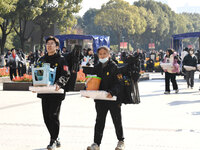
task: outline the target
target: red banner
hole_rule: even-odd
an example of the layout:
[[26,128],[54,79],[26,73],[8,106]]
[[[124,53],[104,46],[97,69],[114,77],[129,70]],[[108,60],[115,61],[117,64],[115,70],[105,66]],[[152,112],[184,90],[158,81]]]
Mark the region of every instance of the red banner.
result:
[[127,47],[128,43],[126,42],[120,42],[120,48],[123,49],[127,49]]
[[149,43],[149,49],[155,49],[155,43]]

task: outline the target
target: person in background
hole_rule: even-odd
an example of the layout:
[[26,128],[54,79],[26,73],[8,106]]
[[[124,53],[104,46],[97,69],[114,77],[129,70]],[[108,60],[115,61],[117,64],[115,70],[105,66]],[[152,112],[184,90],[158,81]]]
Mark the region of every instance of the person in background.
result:
[[150,58],[149,57],[149,61],[148,59],[146,63],[147,67],[146,65],[146,70],[149,72],[153,72],[154,68],[154,60]]
[[[61,146],[60,141],[58,137],[60,128],[60,123],[59,118],[62,101],[63,100],[65,99],[65,91],[62,93],[58,93],[38,94],[37,97],[42,99],[42,109],[44,121],[50,135],[50,141],[47,147],[48,150],[53,150],[56,148],[54,147],[59,147]],[[63,56],[56,52],[59,47],[59,41],[56,37],[51,36],[46,39],[46,48],[47,52],[43,57],[39,58],[38,63],[49,63],[51,68],[55,68],[56,66],[56,75],[54,85],[56,86],[55,90],[57,91],[61,88],[65,87],[68,81],[70,74],[67,64]]]
[[197,59],[195,55],[194,54],[194,49],[190,48],[189,50],[189,54],[186,55],[183,60],[183,67],[186,66],[194,67],[194,68],[193,70],[189,70],[185,69],[186,74],[187,88],[191,87],[191,89],[193,88],[194,84],[194,74],[196,70],[197,64]]
[[83,48],[82,53],[83,51],[83,55],[84,57],[87,56],[87,49],[85,48]]
[[[162,62],[164,58],[164,53],[162,49],[160,49],[158,54],[159,60],[159,62]],[[163,68],[162,70],[160,65],[159,68],[161,69],[161,73],[163,76]]]
[[45,55],[44,52],[45,51],[40,50],[40,54],[39,57],[43,57]]
[[35,58],[34,60],[34,55],[32,51],[30,51],[28,55],[28,58],[27,59],[29,63],[28,70],[28,74],[31,74],[31,65],[34,64]]
[[195,54],[196,56],[198,61],[197,62],[199,65],[200,63],[200,49],[198,49]]
[[22,77],[26,72],[26,64],[25,55],[21,49],[17,49],[16,51],[19,58],[18,67],[18,73],[19,77]]
[[94,53],[92,49],[90,48],[88,48],[87,51],[87,53],[85,57],[84,56],[84,60],[86,60],[86,66],[95,66],[93,65],[97,64],[98,60],[98,56],[95,54]]
[[[106,117],[109,110],[115,127],[115,131],[117,136],[118,141],[117,146],[115,150],[124,150],[124,140],[122,123],[121,114],[121,102],[118,98],[117,101],[96,100],[98,99],[95,100],[95,103],[96,113],[97,111],[94,137],[94,143],[90,146],[87,147],[87,150],[99,150],[102,138],[105,125]],[[99,59],[99,63],[98,64],[94,66],[94,68],[91,72],[91,74],[95,74],[99,77],[102,78],[101,81],[99,90],[107,91],[108,93],[107,98],[112,98],[115,94],[115,96],[119,93],[120,89],[119,85],[118,84],[117,71],[117,66],[112,60],[110,57],[109,48],[104,46],[100,47],[99,47],[97,51]]]
[[149,58],[153,60],[155,63],[156,59],[156,51],[154,50],[153,49],[150,53]]
[[126,63],[127,58],[127,54],[124,50],[123,52],[121,52],[120,56],[120,60],[124,62],[122,63]]
[[9,57],[8,56],[8,60],[6,66],[8,66],[10,69],[10,78],[11,82],[13,78],[13,74],[16,78],[17,76],[17,71],[16,71],[18,67],[18,63],[20,60],[17,54],[16,55],[16,51],[13,47],[13,49],[11,49],[11,53]]
[[159,60],[159,62],[163,61],[164,55],[164,53],[162,49],[160,49],[158,54]]
[[63,47],[62,50],[61,54],[62,52],[62,56],[63,55],[67,54],[68,52],[66,47]]
[[187,54],[188,56],[189,50],[187,47],[184,49],[183,50],[181,53],[181,60],[183,61],[184,58]]
[[177,83],[176,78],[176,72],[177,74],[180,70],[179,69],[181,68],[178,68],[177,63],[176,52],[173,51],[173,49],[168,49],[166,52],[166,56],[164,58],[163,63],[171,63],[173,65],[173,69],[171,70],[172,69],[167,70],[163,70],[165,71],[165,90],[164,94],[170,94],[170,82],[171,80],[173,87],[173,91],[174,89],[176,94],[177,93],[179,92]]
[[11,50],[8,50],[4,58],[5,60],[7,66],[7,62],[11,53]]
[[77,76],[77,72],[78,72],[80,68],[81,60],[83,57],[82,51],[80,50],[82,50],[82,46],[78,45],[75,45],[74,49],[69,53],[66,53],[64,56],[64,57],[68,64],[70,73],[71,76],[70,76],[69,80],[65,89],[67,91],[74,91],[75,89],[75,85]]
[[116,59],[116,55],[114,51],[110,48],[111,53],[110,51],[111,59],[117,64],[118,64],[118,60]]
[[145,71],[145,66],[144,63],[145,65],[146,56],[144,51],[142,50],[141,50],[140,63],[141,67],[141,71]]
[[39,56],[39,50],[36,50],[34,54],[34,62],[37,62],[40,57]]
[[[185,47],[181,53],[181,59],[182,63],[183,63],[184,58],[187,54],[188,56],[189,50],[186,46],[186,49]],[[184,75],[184,79],[186,79],[186,70],[184,69],[183,64],[180,65],[183,65],[181,66],[183,77]]]

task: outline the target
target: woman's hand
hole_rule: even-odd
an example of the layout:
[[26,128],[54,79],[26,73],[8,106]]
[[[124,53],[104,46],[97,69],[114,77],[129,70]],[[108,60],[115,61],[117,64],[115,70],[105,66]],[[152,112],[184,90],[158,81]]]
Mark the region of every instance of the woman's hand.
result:
[[61,87],[56,84],[56,88],[55,91],[58,91],[60,88]]
[[109,93],[108,92],[107,98],[112,98],[113,96]]

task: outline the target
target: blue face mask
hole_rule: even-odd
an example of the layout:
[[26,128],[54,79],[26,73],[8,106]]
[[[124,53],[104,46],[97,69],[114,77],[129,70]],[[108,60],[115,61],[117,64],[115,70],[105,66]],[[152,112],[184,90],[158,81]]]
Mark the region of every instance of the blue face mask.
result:
[[107,57],[103,59],[99,59],[100,62],[103,63],[107,62],[108,61],[108,57]]

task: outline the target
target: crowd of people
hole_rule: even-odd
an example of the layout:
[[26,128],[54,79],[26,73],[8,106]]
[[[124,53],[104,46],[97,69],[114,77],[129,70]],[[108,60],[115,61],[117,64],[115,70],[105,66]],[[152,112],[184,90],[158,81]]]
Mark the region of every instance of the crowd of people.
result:
[[194,85],[194,75],[195,71],[199,70],[199,66],[198,65],[200,62],[200,54],[198,50],[195,54],[195,52],[193,48],[189,48],[188,50],[187,46],[181,53],[181,56],[179,56],[179,54],[172,49],[168,49],[166,52],[166,54],[164,57],[163,61],[161,61],[161,65],[165,73],[165,90],[164,94],[170,94],[170,81],[172,82],[173,90],[175,90],[175,93],[178,93],[179,91],[176,79],[177,74],[178,75],[182,75],[186,81],[187,83],[187,88],[189,88],[193,89]]
[[[200,52],[198,49],[196,52],[191,48],[185,48],[181,53],[181,55],[176,55],[175,61],[177,61],[179,65],[179,73],[176,72],[176,74],[169,71],[163,69],[159,66],[155,67],[155,63],[162,63],[173,59],[167,59],[172,52],[167,50],[166,51],[160,50],[158,51],[154,50],[146,51],[139,49],[135,51],[131,52],[124,52],[126,51],[118,52],[114,51],[110,48],[110,58],[117,64],[122,62],[125,63],[129,55],[138,56],[140,61],[140,70],[146,72],[150,72],[157,71],[162,73],[165,71],[165,76],[166,82],[165,80],[166,85],[165,94],[170,94],[169,85],[168,87],[170,79],[174,89],[178,92],[176,83],[175,78],[177,74],[183,74],[187,82],[187,86],[193,88],[194,84],[194,74],[197,69],[197,65],[200,63]],[[31,74],[31,65],[37,62],[38,59],[45,55],[45,51],[37,50],[34,52],[30,51],[26,56],[22,50],[13,48],[13,49],[7,51],[5,57],[6,67],[10,67],[10,81],[17,76],[22,76],[25,74]],[[87,66],[92,67],[99,63],[98,55],[94,52],[92,48],[87,48],[78,47],[77,52],[73,51],[68,51],[66,47],[63,47],[62,50],[57,50],[68,62],[71,72],[70,85],[72,86],[68,89],[72,91],[74,90],[77,73],[81,66]],[[188,71],[186,66],[191,66],[196,67]],[[77,62],[74,61],[73,58],[76,58],[79,57]],[[174,51],[173,54],[174,56]]]
[[[139,49],[135,51],[126,52],[126,51],[117,52],[110,49],[110,56],[112,60],[116,63],[122,63],[120,62],[126,63],[126,60],[129,55],[135,56],[139,55],[138,56],[140,60],[140,67],[141,71],[148,72],[160,72],[163,74],[164,70],[159,66],[154,67],[156,63],[159,63],[165,61],[168,51],[159,50],[159,51],[154,50],[146,51]],[[26,55],[21,49],[17,49],[13,48],[13,49],[7,51],[7,52],[4,58],[5,58],[6,66],[10,68],[10,78],[11,80],[17,76],[17,75],[21,77],[25,74],[31,74],[31,65],[37,62],[37,60],[41,57],[45,55],[45,52],[40,50],[36,50],[35,52],[30,51],[29,54]],[[180,71],[184,76],[187,82],[188,87],[193,87],[193,80],[195,69],[191,71],[187,71],[184,66],[190,66],[192,65],[193,67],[198,66],[196,65],[200,63],[200,50],[194,51],[194,49],[190,49],[186,48],[181,52],[180,56],[178,55],[177,54],[178,61],[180,65]],[[76,68],[74,64],[74,66],[73,71],[71,73],[73,77],[73,85],[71,89],[69,90],[73,90],[74,88],[74,82],[76,78],[76,72],[78,72],[80,68],[80,64],[82,66],[88,66],[92,67],[93,66],[99,62],[97,54],[95,53],[94,52],[92,48],[83,48],[83,49],[79,47],[78,50],[80,52],[79,57],[79,62],[76,62]],[[78,56],[72,51],[68,51],[66,47],[63,47],[62,50],[58,50],[60,54],[61,55],[62,55],[67,59],[69,64],[73,62],[73,58]],[[186,56],[187,55],[187,56],[184,61],[184,57]],[[192,53],[192,55],[188,55],[188,54]],[[193,64],[190,63],[193,61]]]
[[[46,39],[46,52],[38,50],[31,52],[26,56],[22,50],[12,49],[6,53],[5,58],[6,66],[10,68],[10,80],[17,76],[22,76],[26,73],[31,74],[31,65],[41,62],[50,64],[51,68],[57,67],[55,80],[56,90],[57,91],[61,88],[65,89],[63,93],[53,93],[39,94],[36,96],[42,100],[42,110],[44,121],[50,135],[50,141],[47,147],[48,150],[52,150],[56,147],[62,146],[58,137],[60,128],[59,114],[62,102],[65,98],[65,92],[74,90],[76,81],[77,73],[81,67],[91,67],[90,74],[95,74],[99,77],[101,77],[101,81],[99,90],[103,90],[108,92],[107,98],[112,98],[113,96],[117,96],[116,102],[95,99],[96,119],[94,130],[94,141],[91,145],[87,147],[87,150],[99,150],[103,134],[107,112],[110,111],[114,125],[116,134],[118,141],[117,146],[115,150],[124,150],[124,139],[121,115],[121,104],[125,103],[123,99],[124,97],[120,99],[119,93],[122,91],[118,83],[122,76],[119,72],[118,67],[123,65],[120,63],[127,64],[126,69],[136,69],[131,67],[132,63],[130,63],[130,57],[137,58],[139,70],[153,72],[155,69],[154,64],[159,61],[161,65],[160,69],[161,73],[165,72],[165,90],[164,94],[170,94],[170,80],[172,83],[173,89],[177,94],[179,91],[176,79],[176,75],[184,75],[187,82],[187,88],[194,88],[194,74],[197,69],[200,62],[200,51],[195,52],[192,48],[185,48],[180,57],[173,49],[168,49],[164,52],[163,50],[156,51],[152,50],[148,52],[138,49],[133,52],[127,52],[123,51],[118,53],[104,46],[98,48],[97,53],[94,53],[92,48],[83,48],[76,44],[72,51],[68,51],[66,47],[63,47],[61,51],[59,48],[59,40],[52,36],[51,36]],[[126,79],[127,83],[128,79]]]
[[42,51],[39,52],[37,49],[36,52],[33,53],[32,51],[27,55],[20,49],[11,48],[13,49],[9,50],[8,50],[4,57],[5,61],[5,66],[10,68],[10,79],[12,82],[12,79],[18,76],[21,77],[25,74],[31,74],[31,64],[34,64],[38,59],[39,58],[44,55]]

